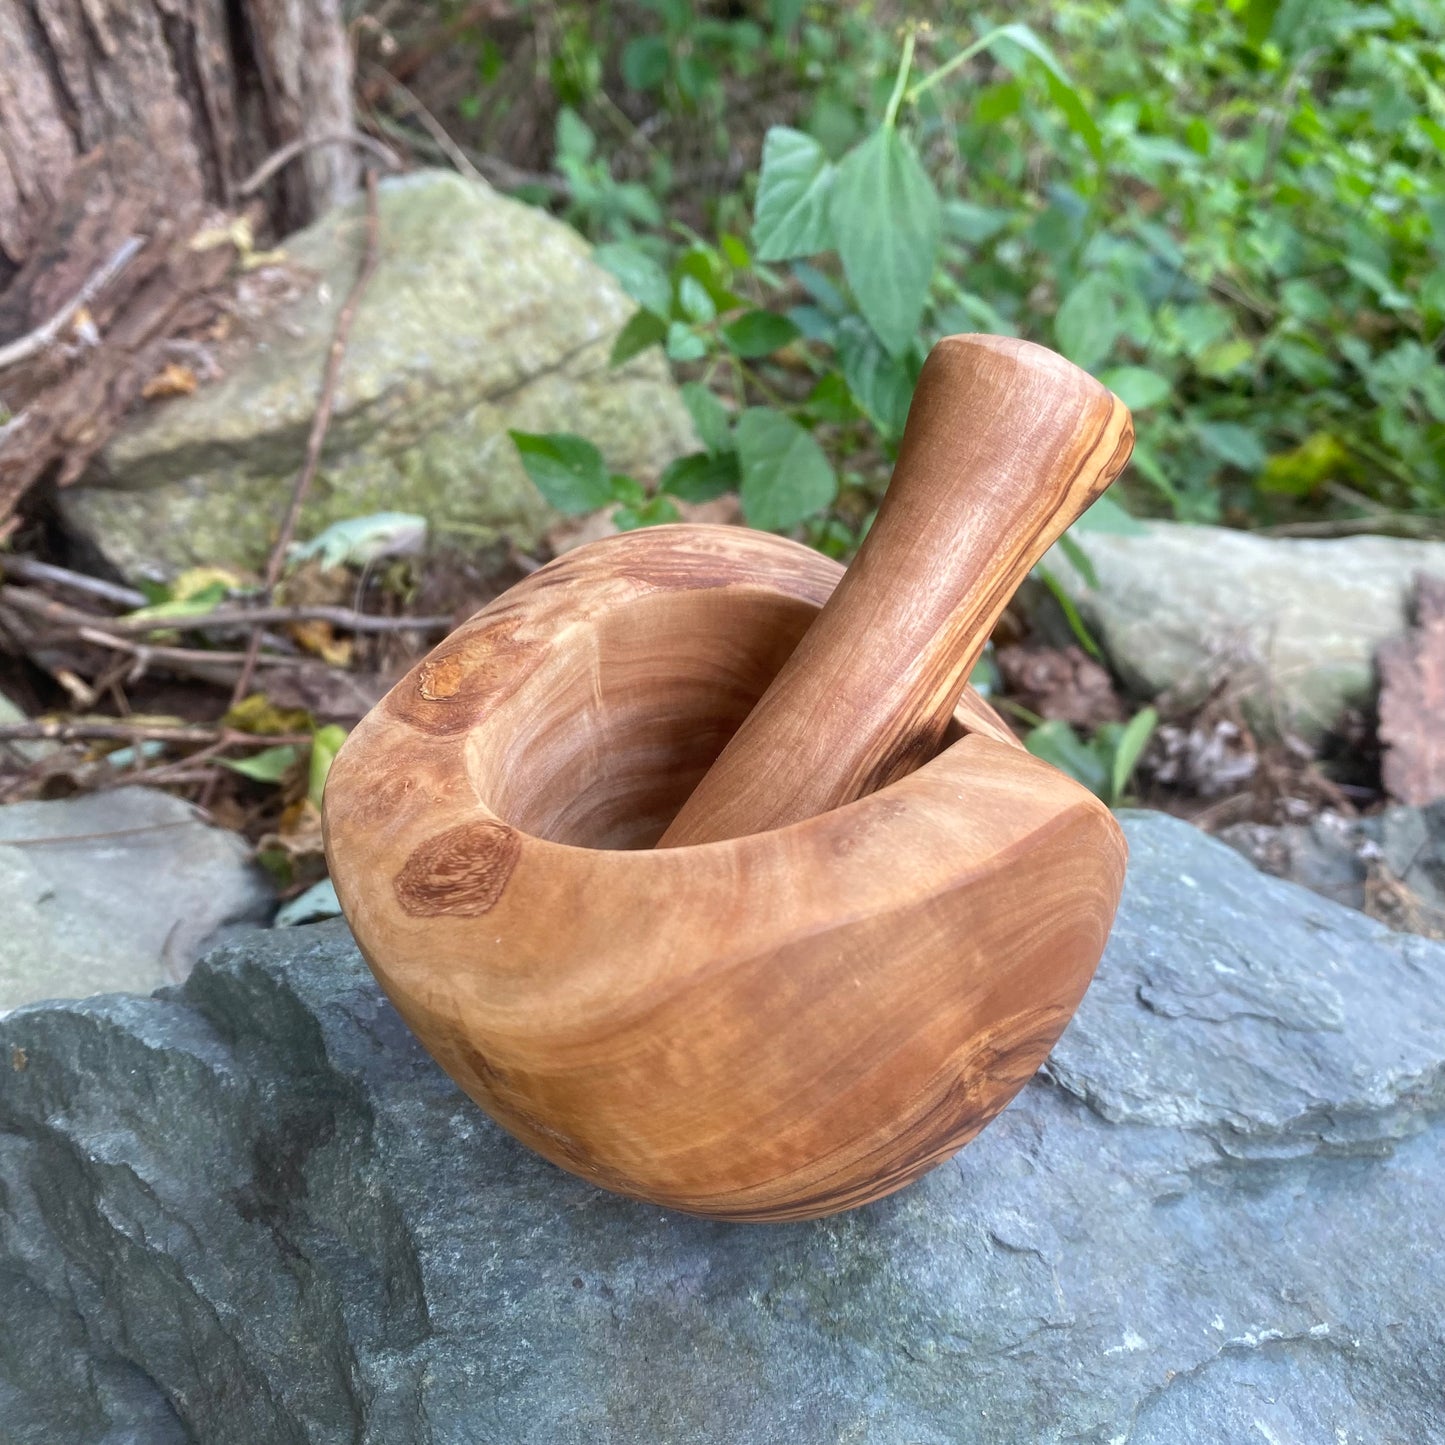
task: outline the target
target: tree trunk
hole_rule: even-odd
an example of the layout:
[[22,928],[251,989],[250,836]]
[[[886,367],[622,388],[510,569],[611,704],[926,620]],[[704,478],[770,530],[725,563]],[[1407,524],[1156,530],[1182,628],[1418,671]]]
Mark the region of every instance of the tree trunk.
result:
[[[209,256],[190,245],[199,230],[237,213],[241,183],[267,157],[291,141],[352,132],[351,59],[338,0],[0,0],[0,531],[21,494],[58,464],[60,484],[74,478],[145,383],[156,350],[224,271],[228,252]],[[314,145],[276,173],[251,203],[250,218],[279,235],[295,229],[356,190],[358,155],[347,145]],[[16,338],[41,338],[34,354],[14,355]],[[54,337],[46,325],[71,308]]]

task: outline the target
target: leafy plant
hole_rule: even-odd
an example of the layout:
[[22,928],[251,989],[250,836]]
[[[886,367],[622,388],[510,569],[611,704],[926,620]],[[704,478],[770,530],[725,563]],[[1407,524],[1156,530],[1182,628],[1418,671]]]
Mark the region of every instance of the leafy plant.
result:
[[[747,187],[733,184],[732,160],[750,144],[740,117],[758,109],[779,118],[763,140],[747,261],[719,240],[733,292],[752,310],[794,323],[801,337],[779,342],[756,317],[740,327],[742,375],[719,353],[721,329],[740,320],[713,296],[714,319],[695,285],[644,300],[626,347],[660,344],[740,411],[759,405],[782,410],[817,437],[838,478],[837,502],[806,525],[810,538],[833,548],[858,535],[901,426],[920,356],[935,336],[960,329],[1022,334],[1054,346],[1099,375],[1135,410],[1139,439],[1125,488],[1132,509],[1251,525],[1325,515],[1378,520],[1393,512],[1445,518],[1445,11],[1435,0],[1231,0],[1026,2],[1005,25],[967,30],[946,11],[899,42],[870,9],[777,1],[737,10],[660,0],[624,5],[537,7],[557,94],[574,116],[558,122],[558,167],[570,184],[566,213],[601,241],[625,241],[667,278],[677,244],[637,197],[608,189],[640,184],[658,199],[652,213],[705,206],[726,231],[746,234]],[[607,161],[582,117],[618,130]],[[697,199],[698,158],[728,182]]]
[[1066,772],[1112,807],[1118,807],[1126,798],[1128,786],[1158,723],[1158,715],[1154,708],[1146,707],[1126,723],[1105,723],[1087,740],[1061,719],[1042,721],[1028,733],[1025,742],[1030,752]]
[[[861,450],[887,458],[902,430],[915,379],[933,334],[923,326],[936,280],[942,230],[942,201],[899,117],[971,57],[992,46],[1009,45],[1038,63],[1050,89],[1093,143],[1098,138],[1082,103],[1048,48],[1027,26],[1015,23],[994,29],[910,87],[916,34],[909,30],[881,121],[833,163],[815,138],[786,127],[774,127],[765,139],[755,207],[753,246],[726,232],[715,247],[694,236],[669,267],[638,243],[606,243],[596,253],[639,307],[618,337],[611,359],[619,365],[656,344],[676,363],[702,365],[703,379],[684,390],[704,450],[673,464],[650,496],[635,479],[610,473],[596,448],[577,436],[512,434],[530,476],[549,501],[563,511],[580,512],[611,505],[620,526],[675,519],[674,496],[693,501],[735,485],[748,523],[783,532],[809,523],[813,542],[836,554],[854,548],[868,521],[866,504],[851,524],[827,513],[841,494],[840,463]],[[842,276],[837,283],[815,264],[821,253],[835,253]],[[708,384],[725,383],[734,405],[722,402]],[[795,262],[790,283],[770,263]],[[797,373],[811,378],[808,391],[797,393]],[[800,287],[808,302],[787,306]]]
[[629,236],[637,226],[659,226],[662,222],[662,214],[652,191],[638,182],[616,180],[606,159],[598,153],[597,136],[576,111],[564,106],[557,116],[555,162],[568,186],[567,218],[590,232],[607,236]]

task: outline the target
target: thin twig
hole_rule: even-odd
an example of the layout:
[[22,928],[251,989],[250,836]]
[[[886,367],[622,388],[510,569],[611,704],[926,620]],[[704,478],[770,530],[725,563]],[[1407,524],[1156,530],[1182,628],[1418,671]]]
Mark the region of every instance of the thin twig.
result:
[[[139,644],[126,638],[122,620],[93,613],[60,601],[34,588],[0,585],[0,602],[22,614],[38,618],[54,627],[67,631],[82,639],[99,645],[131,652],[142,651],[158,660],[183,661],[239,659],[244,655]],[[171,619],[163,630],[184,630],[182,624],[188,619]],[[263,632],[260,639],[280,646],[286,639]]]
[[207,613],[190,616],[106,619],[102,626],[119,634],[134,634],[158,631],[209,631],[272,624],[323,620],[341,629],[356,633],[380,633],[396,631],[437,631],[451,628],[454,620],[449,616],[385,616],[361,613],[341,606],[289,606],[217,608]]
[[92,596],[120,607],[133,609],[145,606],[149,601],[144,594],[136,590],[28,557],[6,555],[0,557],[0,576],[12,576],[24,581],[47,583]]
[[[204,614],[131,618],[93,614],[60,601],[34,589],[0,585],[0,599],[56,625],[86,632],[101,632],[120,639],[160,632],[200,632],[234,630],[305,621],[324,621],[349,632],[370,634],[406,631],[437,632],[452,628],[452,616],[381,616],[332,605],[216,608]],[[19,559],[3,559],[0,569],[83,590],[88,583],[99,597],[135,606],[145,605],[144,595],[47,564],[28,561],[22,568],[10,565]],[[266,634],[262,641],[281,646],[287,639]],[[211,659],[223,654],[207,652],[203,655]]]
[[411,91],[403,82],[379,67],[373,67],[389,89],[401,97],[423,127],[459,171],[474,180],[485,183],[485,179],[465,153],[430,111]]
[[[295,658],[268,655],[251,658],[250,652],[189,649],[143,643],[94,627],[86,626],[78,629],[77,634],[80,639],[98,646],[135,655],[143,663],[151,661],[176,665],[191,666],[203,664],[212,669],[231,666],[244,667],[249,659],[253,674],[256,665],[296,666]],[[253,638],[259,645],[259,636],[253,633]]]
[[[535,189],[557,199],[568,199],[572,193],[571,185],[559,175],[522,169],[498,156],[480,152],[453,142],[457,148],[488,184],[503,190],[517,190],[525,187]],[[448,148],[437,143],[425,130],[418,132],[392,117],[377,111],[372,113],[372,119],[376,126],[395,139],[436,158],[450,159]]]
[[75,296],[40,326],[0,348],[0,373],[30,358],[50,345],[79,310],[86,305],[113,280],[121,274],[144,244],[144,238],[130,235],[118,248],[85,282]]
[[[126,774],[118,773],[114,779],[108,779],[96,789],[102,791],[111,787],[139,785],[154,786],[162,784],[169,786],[204,784],[213,787],[218,781],[218,773],[214,763],[197,768],[189,758],[174,765],[170,764],[145,770],[137,774]],[[198,801],[190,800],[193,806],[204,807]]]
[[294,139],[281,147],[269,157],[235,189],[236,198],[245,198],[255,193],[283,167],[298,156],[312,149],[327,145],[349,145],[365,151],[390,171],[401,169],[401,161],[390,149],[372,137],[360,131],[349,130],[326,132]]
[[40,719],[22,722],[0,724],[0,742],[31,741],[80,742],[86,741],[159,742],[177,744],[223,744],[262,748],[310,743],[310,733],[264,735],[244,732],[235,729],[116,721],[57,721]]
[[[282,571],[302,508],[320,461],[321,451],[332,414],[338,382],[349,336],[360,302],[376,268],[379,256],[379,231],[376,174],[368,167],[365,173],[366,203],[366,228],[364,250],[356,278],[338,314],[303,463],[294,487],[290,503],[267,565],[263,596],[269,604]],[[252,634],[233,693],[233,705],[245,697],[253,678],[261,646],[260,633]]]

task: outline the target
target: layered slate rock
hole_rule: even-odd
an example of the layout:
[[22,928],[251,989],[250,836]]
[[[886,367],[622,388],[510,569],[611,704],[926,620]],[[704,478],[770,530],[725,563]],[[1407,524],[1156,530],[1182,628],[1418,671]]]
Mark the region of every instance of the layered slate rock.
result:
[[[387,510],[422,514],[436,533],[454,532],[471,543],[505,535],[527,547],[557,518],[524,474],[506,429],[579,432],[599,446],[612,468],[649,478],[695,444],[687,412],[656,348],[616,370],[607,365],[613,339],[636,308],[575,232],[558,220],[450,172],[424,171],[382,181],[379,190],[379,265],[357,312],[347,348],[322,466],[301,520],[303,538],[338,520]],[[194,393],[144,408],[107,446],[101,468],[62,498],[67,518],[123,569],[223,563],[263,566],[300,466],[339,309],[352,284],[363,248],[364,214],[359,202],[327,216],[284,242],[284,266],[295,293],[271,298],[261,320],[241,327],[217,356],[223,374]]]
[[600,1193],[531,1156],[483,1118],[427,1059],[380,996],[340,923],[289,931],[216,953],[175,994],[34,1008],[0,1022],[0,1269],[8,1327],[0,1336],[0,1413],[10,1442],[519,1442],[767,1442],[1090,1442],[1433,1441],[1445,1437],[1445,1268],[1438,1239],[1445,1178],[1445,950],[1254,871],[1246,861],[1180,822],[1142,814],[1126,820],[1134,860],[1119,923],[1095,985],[1045,1071],[964,1154],[898,1195],[848,1215],[805,1225],[737,1226],[692,1219]]
[[275,909],[275,893],[239,834],[209,825],[186,802],[152,788],[124,787],[61,800],[20,803],[0,807],[0,1013],[30,1001],[122,990],[145,992],[185,979],[203,946],[227,926],[263,923]]
[[1083,532],[1078,538],[1097,575],[1092,587],[1056,547],[1047,564],[1074,599],[1119,672],[1142,697],[1174,688],[1188,696],[1227,674],[1256,725],[1273,732],[1280,722],[1312,741],[1334,727],[1347,707],[1368,705],[1375,691],[1375,650],[1406,627],[1415,577],[1421,573],[1445,576],[1445,543],[1372,536],[1324,540],[1262,537],[1224,528],[1149,522],[1138,536]]

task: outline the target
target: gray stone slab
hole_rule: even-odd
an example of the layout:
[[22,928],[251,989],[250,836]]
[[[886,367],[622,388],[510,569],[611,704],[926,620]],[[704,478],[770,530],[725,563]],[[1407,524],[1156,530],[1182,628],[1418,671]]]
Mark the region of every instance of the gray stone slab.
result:
[[58,801],[11,804],[0,812],[0,1012],[37,999],[72,997],[123,990],[145,993],[185,978],[205,942],[227,924],[267,918],[275,896],[240,836],[207,825],[186,802],[150,788],[126,787]]
[[1425,1445],[1445,1438],[1445,1284],[1440,1201],[1445,1190],[1445,951],[1273,878],[1186,825],[1154,814],[1126,818],[1133,856],[1123,909],[1096,983],[1042,1075],[963,1153],[896,1197],[810,1225],[742,1226],[699,1221],[604,1194],[543,1163],[492,1126],[431,1063],[383,1000],[339,922],[269,934],[213,955],[170,997],[35,1006],[0,1024],[0,1264],[9,1328],[0,1333],[0,1414],[11,1442],[375,1442],[380,1445],[880,1442],[884,1445],[1173,1445],[1186,1440],[1221,1445]]

